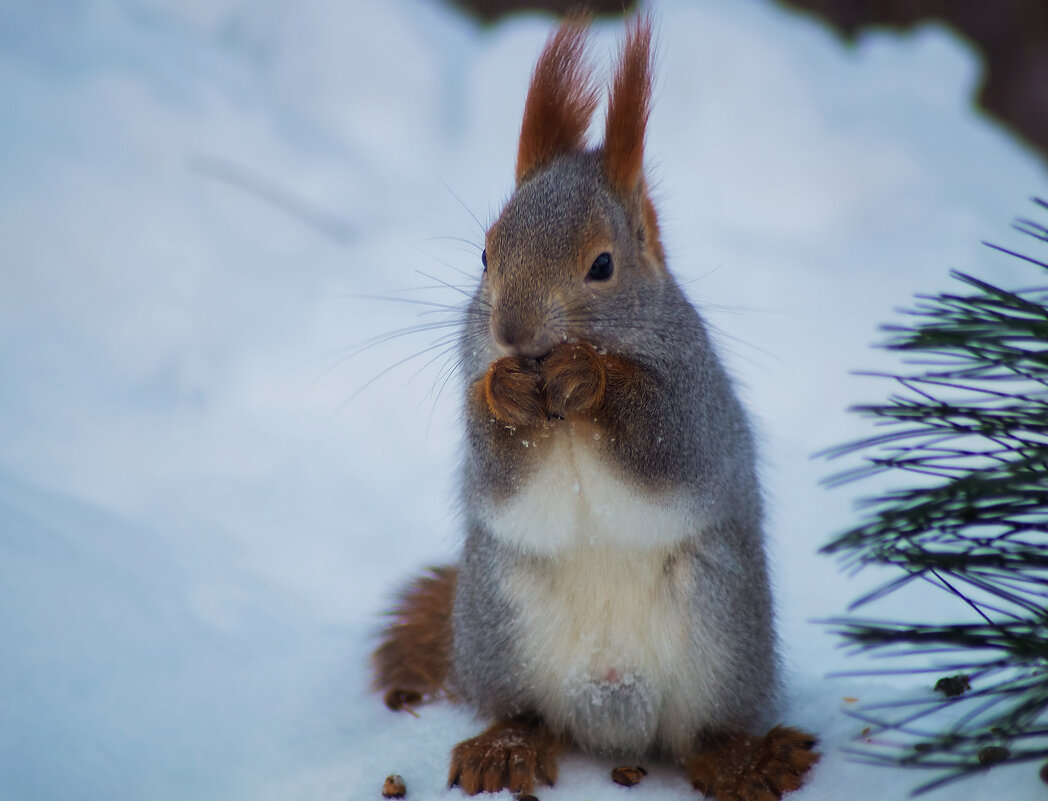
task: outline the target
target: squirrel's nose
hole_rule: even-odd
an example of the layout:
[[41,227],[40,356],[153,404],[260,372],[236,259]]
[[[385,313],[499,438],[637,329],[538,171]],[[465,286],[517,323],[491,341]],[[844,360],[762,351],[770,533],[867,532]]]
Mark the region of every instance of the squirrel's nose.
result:
[[515,316],[504,316],[493,322],[491,328],[493,337],[498,347],[510,355],[536,358],[542,356],[549,350],[550,346],[538,333],[535,326]]

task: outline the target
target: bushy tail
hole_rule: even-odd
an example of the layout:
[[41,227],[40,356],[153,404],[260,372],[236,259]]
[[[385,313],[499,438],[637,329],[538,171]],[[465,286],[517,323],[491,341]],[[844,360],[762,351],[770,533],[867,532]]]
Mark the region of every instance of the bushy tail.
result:
[[429,700],[447,692],[447,682],[451,664],[452,634],[451,618],[458,570],[452,566],[432,567],[427,573],[416,579],[398,596],[397,604],[389,614],[391,621],[380,633],[381,642],[372,656],[373,677],[372,686],[375,691],[385,693],[385,703],[392,709],[400,709]]

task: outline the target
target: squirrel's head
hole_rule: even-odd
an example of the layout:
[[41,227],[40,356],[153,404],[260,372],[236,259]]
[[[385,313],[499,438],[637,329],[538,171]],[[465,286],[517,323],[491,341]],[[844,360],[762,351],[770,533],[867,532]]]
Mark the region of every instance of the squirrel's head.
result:
[[586,22],[576,19],[565,22],[549,39],[537,63],[526,100],[517,159],[515,192],[485,237],[484,272],[480,294],[490,310],[490,337],[495,347],[505,354],[539,358],[558,342],[584,340],[601,348],[629,331],[633,317],[646,294],[668,280],[655,211],[648,192],[643,169],[644,140],[652,90],[651,24],[641,17],[630,25],[608,99],[604,141],[600,146],[587,150],[586,133],[599,98],[585,60]]

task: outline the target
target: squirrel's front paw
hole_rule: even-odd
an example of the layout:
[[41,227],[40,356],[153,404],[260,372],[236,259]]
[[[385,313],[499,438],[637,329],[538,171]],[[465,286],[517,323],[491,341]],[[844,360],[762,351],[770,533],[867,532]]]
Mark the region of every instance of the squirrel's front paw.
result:
[[591,411],[603,400],[607,382],[607,377],[603,359],[593,346],[586,343],[571,343],[556,346],[540,363],[543,381],[543,391],[546,399],[547,409],[551,414],[566,417],[571,413],[583,413]]
[[469,795],[485,792],[497,792],[506,788],[514,793],[531,793],[537,779],[549,785],[553,784],[556,778],[556,761],[560,748],[559,741],[541,723],[508,719],[494,725],[478,736],[460,743],[453,749],[449,777],[449,786],[459,785]]
[[534,363],[511,357],[503,357],[494,362],[490,367],[484,379],[484,392],[488,407],[497,420],[510,426],[530,426],[544,424],[548,419],[543,407],[540,389],[541,379]]

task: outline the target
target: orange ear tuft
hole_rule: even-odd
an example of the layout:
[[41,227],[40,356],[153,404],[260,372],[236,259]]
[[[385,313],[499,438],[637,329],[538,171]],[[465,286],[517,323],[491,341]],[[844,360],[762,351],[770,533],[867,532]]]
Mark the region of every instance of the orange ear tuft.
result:
[[516,166],[516,178],[518,186],[537,169],[547,164],[560,154],[581,150],[584,146],[587,128],[598,101],[598,94],[591,81],[591,72],[585,61],[586,30],[588,18],[574,17],[565,21],[548,40],[535,68],[525,105]]
[[638,16],[629,26],[608,103],[603,157],[605,172],[611,185],[624,196],[630,196],[639,187],[642,176],[645,131],[650,111],[653,75],[651,44],[651,22],[649,17]]

